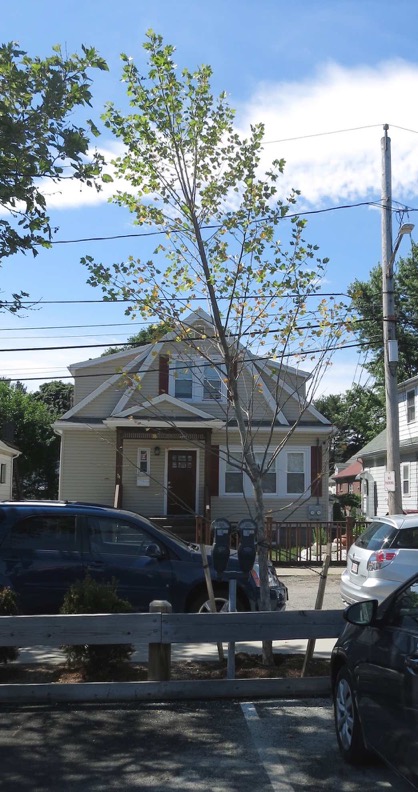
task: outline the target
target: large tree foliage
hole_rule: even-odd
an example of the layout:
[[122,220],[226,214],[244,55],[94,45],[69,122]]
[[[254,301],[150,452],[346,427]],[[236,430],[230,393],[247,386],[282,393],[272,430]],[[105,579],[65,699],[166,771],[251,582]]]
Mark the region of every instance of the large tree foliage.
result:
[[[82,55],[63,56],[59,46],[54,47],[52,55],[44,59],[29,56],[14,43],[0,45],[0,260],[19,252],[31,251],[35,256],[39,245],[48,246],[56,228],[52,228],[45,196],[45,185],[69,178],[74,178],[92,185],[100,174],[102,159],[97,153],[89,157],[89,138],[86,130],[74,123],[73,119],[76,109],[91,104],[91,79],[88,73],[90,69],[107,69],[107,65],[94,48],[82,46]],[[14,302],[10,310],[18,310],[24,293],[13,294]],[[97,135],[97,128],[89,121],[92,133]]]
[[[257,392],[263,388],[262,359],[275,356],[278,368],[292,356],[322,348],[321,361],[342,332],[337,307],[317,297],[326,261],[318,258],[316,246],[303,242],[304,221],[296,216],[282,223],[298,196],[293,190],[287,199],[279,197],[279,184],[285,161],[275,160],[265,175],[260,172],[264,126],[252,126],[248,138],[242,139],[234,129],[234,114],[223,92],[217,99],[211,94],[211,68],[204,65],[194,72],[184,69],[180,74],[173,60],[174,49],[150,30],[144,46],[149,60],[149,74],[143,76],[132,60],[123,54],[123,77],[133,111],[125,117],[110,103],[104,118],[106,126],[123,142],[125,153],[114,162],[117,175],[129,183],[130,189],[116,194],[115,202],[131,211],[137,224],[158,229],[166,236],[150,260],[132,258],[110,267],[93,261],[89,256],[84,259],[90,270],[90,284],[101,286],[107,298],[121,295],[137,302],[128,312],[140,312],[144,318],[154,317],[176,328],[175,340],[181,340],[189,349],[190,359],[197,356],[213,361],[213,347],[218,355],[218,369],[225,380],[229,396],[225,417],[236,425],[242,450],[240,461],[229,455],[230,464],[241,466],[253,485],[261,580],[261,608],[270,609],[265,534],[263,476],[269,471],[286,440],[277,445],[271,440],[283,397],[282,382],[277,370],[276,410],[265,439],[266,451],[259,459],[255,450],[260,428],[253,415]],[[205,340],[184,322],[185,313],[203,304],[210,317],[211,354],[206,351]],[[253,365],[253,384],[245,399],[237,384],[244,366],[259,361],[260,369]],[[310,397],[301,390],[298,394],[302,416]],[[280,239],[279,234],[288,240],[288,247]],[[251,354],[243,350],[251,344]]]
[[[403,381],[418,374],[418,244],[412,242],[411,254],[407,257],[399,259],[394,270],[394,290],[397,321],[397,334],[399,349],[398,380]],[[365,367],[375,379],[377,384],[382,386],[384,382],[383,339],[382,282],[381,266],[377,265],[371,270],[369,279],[365,281],[355,280],[350,287],[353,306],[359,320],[354,324],[355,330],[367,353]]]
[[73,400],[74,386],[70,383],[65,383],[60,380],[53,380],[53,381],[42,383],[39,387],[38,391],[34,393],[34,398],[38,401],[46,405],[51,415],[52,420],[60,416],[71,408],[73,404]]
[[0,381],[0,436],[16,445],[21,454],[15,462],[16,477],[14,491],[15,496],[27,498],[57,498],[58,480],[59,440],[51,428],[53,419],[50,410],[31,393],[27,393],[24,388],[14,386],[6,381]]
[[385,427],[385,408],[381,393],[375,388],[366,388],[357,385],[341,394],[332,394],[315,400],[315,407],[337,427],[337,432],[331,440],[330,457],[330,467],[333,471],[335,463],[346,461],[357,454],[363,446],[375,437]]
[[131,349],[132,347],[145,345],[158,340],[167,332],[171,329],[167,323],[163,322],[156,324],[152,323],[137,333],[129,337],[128,338],[126,344],[107,348],[102,354],[103,357],[121,351]]

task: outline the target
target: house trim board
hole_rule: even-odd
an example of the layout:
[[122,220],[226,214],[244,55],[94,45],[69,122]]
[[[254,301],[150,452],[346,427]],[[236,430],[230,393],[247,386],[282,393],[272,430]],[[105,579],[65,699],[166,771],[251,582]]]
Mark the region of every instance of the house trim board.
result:
[[66,419],[72,417],[113,385],[132,369],[138,362],[144,354],[144,350],[142,348],[141,354],[136,356],[131,362],[124,367],[122,371],[112,375],[104,382],[74,406],[62,416],[62,419]]

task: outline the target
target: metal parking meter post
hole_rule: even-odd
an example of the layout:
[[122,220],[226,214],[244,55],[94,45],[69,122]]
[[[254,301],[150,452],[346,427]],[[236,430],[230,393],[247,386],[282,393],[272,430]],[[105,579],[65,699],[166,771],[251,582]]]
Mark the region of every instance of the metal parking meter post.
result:
[[[209,599],[210,607],[212,613],[216,613],[216,603],[214,595],[212,580],[210,573],[206,549],[205,545],[201,543],[200,548],[202,556],[203,566],[207,590]],[[224,660],[224,653],[223,646],[221,642],[217,642],[217,646],[219,659],[222,663]]]
[[[229,642],[228,645],[227,670],[227,679],[235,679],[235,642]],[[236,612],[237,590],[237,579],[229,579],[229,612]]]

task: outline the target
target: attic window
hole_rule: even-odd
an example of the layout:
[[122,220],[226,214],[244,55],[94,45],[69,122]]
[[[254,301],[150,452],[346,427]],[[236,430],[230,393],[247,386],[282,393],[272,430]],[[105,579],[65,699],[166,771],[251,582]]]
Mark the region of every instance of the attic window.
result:
[[195,332],[197,336],[206,336],[207,332],[207,330],[203,324],[196,324],[194,327]]
[[192,399],[193,393],[193,381],[191,367],[190,369],[184,361],[177,361],[176,366],[174,382],[174,394],[176,398],[183,399]]
[[204,366],[203,389],[203,400],[209,400],[211,399],[220,400],[222,397],[221,380],[218,372],[214,366]]

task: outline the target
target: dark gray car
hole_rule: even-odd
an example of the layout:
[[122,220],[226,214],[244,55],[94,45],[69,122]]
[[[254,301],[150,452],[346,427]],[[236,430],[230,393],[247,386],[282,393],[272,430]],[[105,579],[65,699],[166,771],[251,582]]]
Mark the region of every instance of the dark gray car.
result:
[[353,764],[364,762],[369,751],[373,751],[418,789],[418,573],[395,590],[380,606],[376,599],[356,603],[348,607],[344,614],[348,624],[335,645],[331,660],[331,670],[336,732],[340,750],[345,760]]

